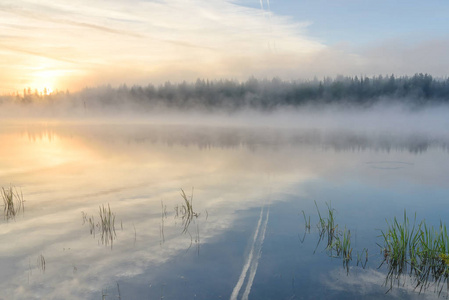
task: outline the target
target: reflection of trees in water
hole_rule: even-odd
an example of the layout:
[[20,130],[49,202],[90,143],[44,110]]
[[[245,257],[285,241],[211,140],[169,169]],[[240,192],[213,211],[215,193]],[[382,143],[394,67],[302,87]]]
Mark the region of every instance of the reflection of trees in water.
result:
[[231,149],[243,147],[255,151],[259,149],[268,149],[275,150],[281,147],[319,147],[336,151],[362,151],[371,150],[388,152],[405,150],[416,154],[423,153],[432,148],[440,148],[448,151],[449,140],[441,138],[431,138],[425,135],[414,134],[410,135],[376,134],[367,134],[348,131],[328,131],[312,129],[259,129],[237,128],[183,127],[159,127],[141,131],[137,136],[128,136],[128,141],[144,141],[153,142],[157,141],[172,146],[179,145],[188,147],[196,145],[199,149],[218,148],[227,148]]
[[441,136],[430,137],[424,134],[400,134],[372,132],[360,132],[348,130],[291,129],[256,128],[197,126],[165,125],[136,125],[132,124],[118,125],[108,124],[106,125],[60,126],[27,128],[26,133],[31,140],[46,139],[50,141],[58,136],[70,136],[79,135],[83,137],[93,138],[97,141],[115,143],[121,140],[131,144],[160,143],[170,147],[177,146],[191,147],[195,146],[200,149],[221,148],[228,149],[245,148],[255,151],[259,149],[269,149],[274,150],[284,147],[319,147],[325,150],[342,151],[365,151],[369,150],[380,151],[408,151],[415,154],[423,153],[433,148],[449,150],[449,138]]

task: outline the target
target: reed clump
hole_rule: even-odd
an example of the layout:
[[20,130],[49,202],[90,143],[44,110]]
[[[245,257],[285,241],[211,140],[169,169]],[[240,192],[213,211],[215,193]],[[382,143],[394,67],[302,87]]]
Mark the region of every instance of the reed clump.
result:
[[109,203],[107,208],[103,205],[99,207],[99,213],[100,219],[99,226],[101,235],[101,239],[103,243],[103,244],[107,245],[110,243],[112,248],[112,245],[113,241],[116,236],[115,225],[115,213],[112,212],[110,208],[110,207]]
[[[416,282],[416,286],[420,291],[427,288],[432,283],[439,285],[442,283],[448,283],[449,273],[449,237],[447,233],[446,225],[440,221],[440,225],[436,228],[427,225],[424,220],[418,223],[416,221],[416,213],[412,224],[404,210],[403,220],[399,221],[396,216],[390,224],[387,220],[388,230],[380,232],[383,239],[383,244],[381,250],[384,258],[382,264],[386,263],[389,267],[386,283],[390,283],[391,289],[395,280],[399,281],[400,275],[408,273]],[[440,293],[444,285],[441,285]]]
[[115,222],[115,217],[116,219],[115,213],[112,212],[109,203],[106,208],[106,205],[99,206],[99,220],[96,222],[94,216],[88,217],[87,213],[82,212],[83,222],[83,226],[85,223],[89,223],[90,234],[95,237],[97,232],[100,234],[100,240],[105,246],[109,245],[113,246],[113,241],[116,237]]
[[[344,267],[348,270],[348,265],[352,258],[351,234],[350,230],[345,227],[343,231],[339,229],[335,219],[335,211],[330,204],[326,203],[327,209],[327,216],[322,216],[317,204],[315,200],[315,204],[317,211],[319,219],[319,223],[317,225],[319,232],[319,240],[316,247],[315,252],[322,240],[326,240],[326,250],[330,256],[342,258]],[[308,224],[306,222],[306,229]]]
[[4,187],[1,188],[1,196],[3,200],[4,206],[4,217],[7,221],[11,219],[15,219],[16,215],[22,211],[23,213],[25,208],[24,206],[24,202],[22,191],[17,189],[16,187],[11,186],[6,188]]

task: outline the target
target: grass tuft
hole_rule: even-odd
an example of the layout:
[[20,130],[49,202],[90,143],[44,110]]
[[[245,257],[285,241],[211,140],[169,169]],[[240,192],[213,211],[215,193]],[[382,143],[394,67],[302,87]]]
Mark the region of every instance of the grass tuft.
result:
[[181,189],[181,197],[183,198],[184,202],[181,206],[182,207],[176,207],[175,210],[177,212],[177,216],[181,215],[183,227],[183,229],[182,233],[187,233],[189,227],[191,222],[192,222],[193,218],[196,218],[200,215],[194,211],[193,208],[193,189],[192,187],[192,192],[189,198],[187,196],[183,189]]
[[116,237],[115,224],[115,217],[116,219],[115,213],[112,212],[109,203],[106,208],[106,205],[99,206],[99,218],[100,220],[96,222],[94,216],[88,217],[87,213],[82,212],[83,224],[87,223],[89,224],[90,234],[95,237],[97,232],[100,234],[100,240],[104,246],[110,245],[112,250],[113,245],[113,241]]
[[317,225],[319,232],[319,239],[315,250],[315,252],[321,242],[327,238],[326,249],[329,256],[342,258],[343,262],[343,266],[349,271],[349,263],[352,259],[351,235],[350,231],[346,228],[342,231],[338,229],[338,225],[335,219],[335,209],[332,208],[331,204],[326,203],[327,209],[327,217],[322,216],[317,204],[315,200],[315,204],[317,211],[319,219],[319,223]]
[[112,247],[113,241],[116,236],[115,227],[115,214],[111,211],[109,203],[107,208],[103,205],[99,207],[99,214],[100,218],[99,227],[101,235],[101,239],[103,244],[106,245],[110,244],[112,249]]
[[8,221],[11,219],[15,219],[16,215],[22,211],[23,213],[25,208],[24,203],[23,195],[21,190],[17,190],[17,188],[11,186],[7,188],[1,187],[1,196],[3,200],[4,206],[4,218]]
[[438,228],[430,227],[423,220],[418,224],[416,224],[416,213],[412,224],[409,219],[405,211],[402,222],[394,218],[391,224],[387,221],[388,227],[387,231],[380,233],[383,238],[383,244],[381,248],[384,258],[382,264],[386,263],[389,268],[386,283],[390,283],[390,290],[396,280],[399,285],[399,279],[401,274],[409,274],[414,280],[417,288],[421,291],[429,286],[430,282],[438,284],[444,283],[448,284],[449,272],[449,240],[446,225],[441,222]]

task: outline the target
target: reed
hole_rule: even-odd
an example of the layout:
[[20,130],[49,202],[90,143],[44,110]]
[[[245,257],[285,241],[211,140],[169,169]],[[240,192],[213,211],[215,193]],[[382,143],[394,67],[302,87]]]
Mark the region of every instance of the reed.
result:
[[369,255],[368,254],[368,250],[369,249],[365,248],[360,252],[361,253],[357,252],[357,266],[361,265],[362,268],[365,269],[366,265],[367,264]]
[[189,198],[187,196],[183,189],[181,189],[181,197],[182,197],[184,201],[179,209],[179,207],[174,208],[177,214],[178,215],[176,216],[181,215],[183,227],[183,229],[182,233],[187,233],[190,224],[194,218],[198,218],[199,214],[194,211],[193,208],[193,189],[192,187],[192,192]]
[[[419,230],[415,230],[416,222],[416,214],[412,227],[410,227],[410,223],[405,210],[402,222],[399,222],[395,216],[391,225],[387,220],[388,228],[386,232],[381,231],[381,234],[384,240],[383,252],[385,260],[391,266],[394,273],[402,273],[406,268],[408,262],[410,261],[414,264],[416,263],[417,245],[419,234]],[[417,227],[421,227],[420,223]]]
[[302,210],[302,213],[304,218],[305,226],[305,230],[309,232],[310,232],[311,226],[310,215],[307,220],[304,210]]
[[90,234],[95,237],[97,232],[100,234],[100,239],[103,245],[111,245],[111,249],[113,246],[113,241],[116,237],[115,222],[115,217],[116,219],[115,213],[112,212],[109,203],[106,208],[106,205],[99,206],[99,221],[95,221],[94,215],[88,217],[87,213],[83,212],[82,211],[83,225],[88,222],[89,226]]
[[335,209],[333,209],[330,203],[326,203],[327,209],[327,217],[322,216],[317,204],[315,200],[315,204],[317,211],[319,219],[319,223],[317,225],[319,232],[319,239],[315,251],[323,240],[327,239],[326,246],[326,250],[331,257],[337,257],[342,258],[344,267],[349,271],[349,263],[352,259],[351,235],[350,231],[346,228],[342,231],[338,229],[338,225],[335,218]]
[[37,259],[37,265],[38,269],[39,269],[43,272],[45,272],[46,266],[46,262],[44,256],[41,254],[40,254]]
[[99,227],[103,244],[108,245],[110,242],[112,248],[113,241],[116,236],[115,227],[115,214],[111,211],[109,203],[107,208],[103,205],[99,207],[99,217],[100,215]]
[[348,261],[352,259],[352,254],[351,239],[351,235],[350,230],[347,230],[345,226],[345,229],[342,234],[341,239],[341,247],[338,249],[343,259],[344,260]]
[[[402,274],[409,274],[416,281],[416,287],[421,291],[429,286],[430,282],[438,285],[442,283],[448,284],[449,272],[449,240],[446,225],[441,222],[437,229],[432,226],[428,226],[424,219],[416,226],[416,213],[412,226],[404,210],[404,217],[401,223],[395,217],[391,225],[387,220],[388,228],[382,235],[384,244],[381,247],[384,258],[382,264],[386,263],[389,267],[386,282],[391,284],[390,290],[396,280],[399,285],[399,279]],[[443,285],[441,285],[440,294]]]
[[7,221],[11,219],[15,219],[16,215],[22,211],[23,213],[25,208],[24,206],[24,202],[22,191],[17,189],[16,187],[11,186],[7,188],[3,187],[1,189],[1,196],[3,200],[4,206],[4,217]]
[[330,204],[326,203],[326,205],[328,209],[328,215],[325,230],[326,228],[328,239],[328,248],[332,248],[332,245],[335,239],[339,237],[339,233],[337,230],[338,225],[336,225],[334,215],[335,210],[332,208]]
[[318,215],[319,219],[319,224],[318,222],[317,226],[319,230],[324,230],[325,227],[326,229],[326,221],[321,217],[321,213],[320,212],[317,204],[316,201],[314,201],[315,205]]

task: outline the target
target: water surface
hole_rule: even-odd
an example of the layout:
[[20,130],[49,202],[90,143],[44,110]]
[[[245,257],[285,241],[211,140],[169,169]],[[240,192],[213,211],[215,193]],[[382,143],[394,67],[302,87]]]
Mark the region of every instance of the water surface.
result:
[[[448,136],[404,132],[325,128],[286,128],[239,126],[161,125],[145,123],[93,122],[28,122],[3,123],[0,132],[0,182],[3,187],[15,186],[23,193],[26,209],[11,220],[2,219],[0,253],[0,299],[203,299],[288,299],[437,298],[434,285],[419,293],[406,278],[387,293],[390,287],[385,281],[386,267],[377,268],[382,261],[379,233],[387,228],[384,220],[403,215],[404,209],[433,225],[447,221],[449,188]],[[355,257],[345,269],[340,258],[332,257],[319,242],[315,201],[323,213],[328,203],[334,208],[338,225],[351,230],[354,254],[368,248],[369,260],[365,267],[357,266]],[[101,237],[100,207],[110,208],[115,215],[115,234]],[[181,189],[192,199],[192,215],[187,216],[181,211],[185,203]],[[302,211],[311,218],[311,231],[306,230]],[[95,225],[91,231],[89,220]]]

